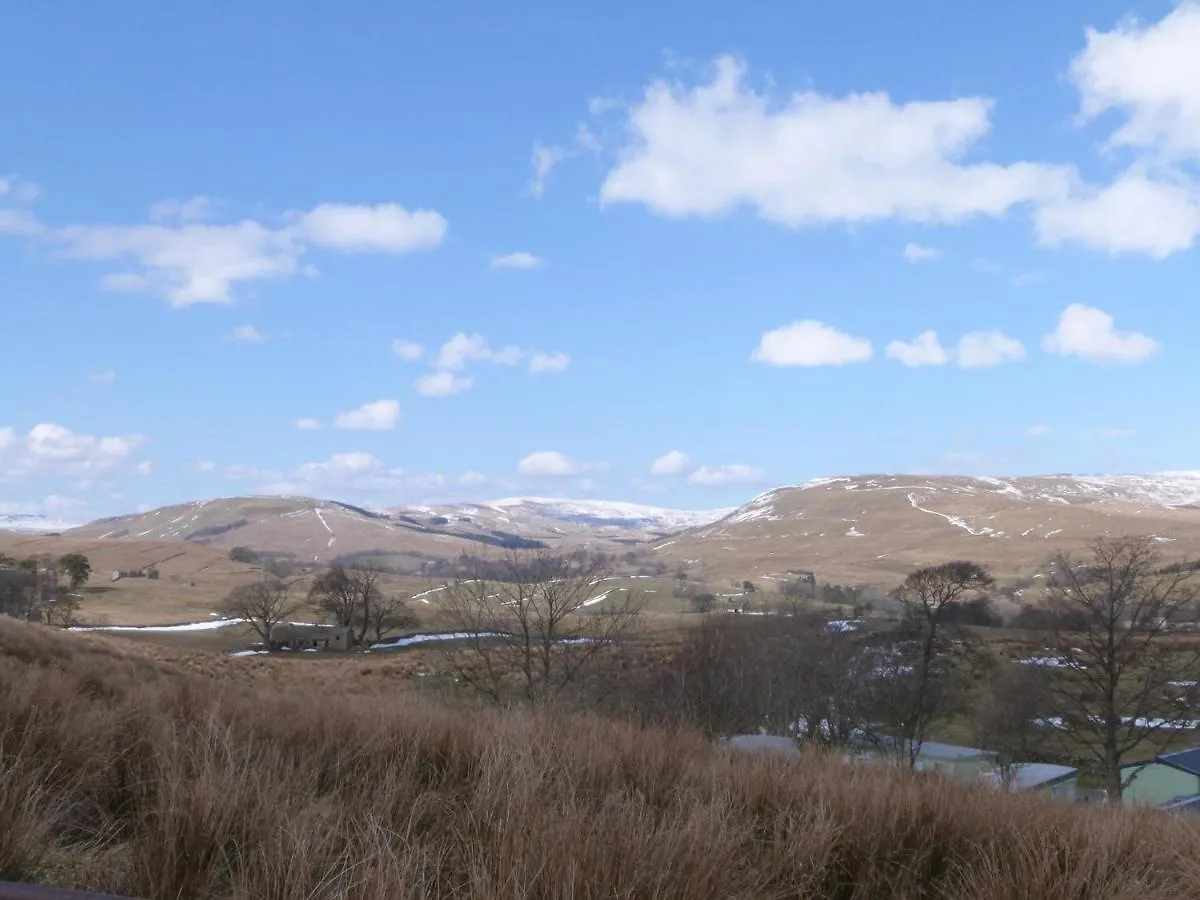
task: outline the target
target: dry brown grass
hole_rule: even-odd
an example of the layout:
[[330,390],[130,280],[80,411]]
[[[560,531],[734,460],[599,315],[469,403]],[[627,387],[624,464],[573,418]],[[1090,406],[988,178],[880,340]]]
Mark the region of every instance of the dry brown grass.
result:
[[150,649],[0,620],[0,878],[32,880],[152,898],[671,898],[1126,898],[1200,897],[1200,833],[1187,822],[1153,813],[1124,813],[1059,806],[812,756],[798,761],[724,754],[691,733],[647,732],[627,725],[556,714],[454,712],[408,696],[363,698],[332,689],[299,691],[238,682],[154,657]]
[[[227,593],[235,587],[252,582],[262,577],[262,569],[229,560],[227,551],[181,541],[102,540],[23,535],[0,531],[0,553],[19,558],[49,554],[56,557],[75,552],[85,554],[92,564],[93,576],[83,590],[81,615],[90,621],[134,625],[179,623],[205,619]],[[110,580],[111,571],[139,569],[156,564],[162,574],[159,579],[122,579],[116,582]]]
[[[1063,503],[978,490],[978,483],[962,477],[915,476],[857,476],[855,491],[838,482],[809,489],[783,489],[772,502],[773,519],[763,518],[737,523],[723,522],[686,532],[654,554],[656,559],[672,564],[691,561],[691,571],[712,581],[782,575],[791,567],[814,571],[820,580],[848,584],[869,584],[890,589],[916,566],[934,565],[951,559],[969,559],[986,565],[1001,579],[1025,577],[1043,569],[1050,556],[1058,550],[1081,552],[1100,534],[1156,534],[1176,539],[1162,548],[1170,558],[1200,555],[1200,510],[1147,506],[1126,502]],[[1005,534],[1001,537],[970,533],[942,516],[955,516],[979,531],[987,527]],[[907,495],[916,494],[924,511],[914,508]],[[852,525],[860,536],[846,535]]]

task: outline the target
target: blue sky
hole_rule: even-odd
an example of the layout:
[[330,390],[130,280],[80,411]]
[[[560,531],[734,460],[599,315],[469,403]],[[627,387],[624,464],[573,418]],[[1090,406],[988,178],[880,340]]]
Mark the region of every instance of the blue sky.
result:
[[42,512],[74,520],[191,499],[272,490],[387,504],[519,494],[586,496],[698,508],[738,503],[764,488],[827,474],[910,471],[984,474],[1169,470],[1195,465],[1200,217],[1200,3],[1138,2],[826,4],[609,3],[593,10],[542,2],[503,6],[268,2],[195,6],[76,2],[9,9],[6,49],[0,60],[0,289],[4,364],[0,368],[0,512]]

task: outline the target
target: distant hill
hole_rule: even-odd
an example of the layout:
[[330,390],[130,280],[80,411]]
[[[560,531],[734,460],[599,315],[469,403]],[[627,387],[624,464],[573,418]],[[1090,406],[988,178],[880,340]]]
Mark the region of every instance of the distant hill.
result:
[[889,586],[917,565],[967,557],[989,565],[999,576],[1028,577],[1041,570],[1056,549],[1080,550],[1098,534],[1154,534],[1168,558],[1200,556],[1200,472],[1153,475],[1083,476],[1063,475],[1009,478],[909,475],[869,475],[826,478],[767,491],[737,509],[683,511],[619,502],[528,497],[378,510],[306,497],[240,497],[197,502],[98,521],[65,532],[64,537],[97,541],[182,542],[225,553],[238,546],[308,565],[368,559],[416,573],[428,562],[522,547],[587,548],[619,554],[633,552],[670,570],[682,567],[712,581],[751,579],[786,581],[789,570],[813,571],[820,580]]
[[677,511],[633,504],[539,498],[510,498],[486,504],[449,504],[384,510],[359,507],[339,502],[300,497],[240,497],[197,502],[101,520],[66,532],[68,537],[100,540],[181,541],[227,550],[240,546],[307,564],[371,557],[415,571],[423,560],[473,555],[510,548],[579,547],[615,552],[646,544],[688,527],[711,522],[731,512],[728,508],[706,512]]
[[29,514],[0,515],[0,531],[24,534],[56,534],[78,527],[77,523],[69,523],[39,515]]
[[1056,549],[1081,550],[1099,534],[1153,534],[1168,558],[1200,555],[1200,472],[1183,472],[1148,476],[1044,476],[1000,479],[947,476],[869,475],[820,479],[763,493],[722,519],[652,545],[655,556],[673,564],[685,564],[712,577],[785,579],[789,569],[813,571],[824,580],[890,584],[916,566],[962,557],[989,564],[999,576],[1029,575],[1041,569]]

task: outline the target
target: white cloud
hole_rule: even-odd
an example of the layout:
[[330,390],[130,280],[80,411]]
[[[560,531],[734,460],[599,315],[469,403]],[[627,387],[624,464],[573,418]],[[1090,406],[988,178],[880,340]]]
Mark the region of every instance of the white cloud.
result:
[[1114,317],[1096,308],[1075,302],[1065,309],[1054,332],[1043,337],[1042,346],[1046,352],[1063,356],[1077,356],[1094,362],[1116,364],[1142,362],[1156,354],[1161,346],[1154,339],[1137,332],[1121,332],[1114,329]]
[[216,466],[215,462],[206,460],[200,461],[195,464],[198,470],[204,472],[210,472],[215,470]]
[[178,227],[158,225],[118,226],[113,225],[69,226],[53,232],[63,257],[96,261],[131,260],[142,271],[110,273],[101,280],[102,286],[109,290],[148,292],[163,296],[172,306],[181,307],[204,302],[231,302],[233,285],[246,281],[292,277],[303,248],[288,231],[272,229],[250,220],[228,225],[190,224]]
[[473,386],[474,381],[472,377],[464,377],[456,376],[452,371],[441,371],[424,375],[417,378],[415,383],[418,391],[422,396],[431,397],[446,397],[467,390]]
[[363,452],[334,453],[327,461],[303,464],[292,472],[292,476],[307,481],[315,481],[322,477],[333,476],[359,475],[383,468],[383,463],[371,454]]
[[545,264],[545,260],[541,257],[525,251],[521,251],[500,255],[492,255],[490,262],[490,268],[529,270],[541,267]]
[[334,454],[325,461],[305,463],[286,473],[273,472],[242,466],[230,466],[225,469],[226,478],[257,480],[262,493],[288,495],[306,494],[320,496],[333,492],[344,495],[348,492],[370,495],[437,488],[444,486],[447,480],[438,473],[408,473],[401,469],[387,467],[382,460],[369,453],[355,451]]
[[570,459],[560,452],[547,450],[530,453],[519,462],[518,470],[521,474],[539,476],[567,476],[580,473],[586,466]]
[[[545,145],[539,141],[534,144],[531,161],[533,171],[524,191],[526,195],[541,198],[554,171],[566,159],[577,156],[584,152],[598,155],[602,150],[600,142],[585,123],[580,123],[577,127],[571,146],[553,145]],[[594,115],[600,112],[599,105],[594,101],[589,103],[589,108]]]
[[110,369],[105,371],[90,373],[88,376],[89,381],[94,384],[107,386],[115,383],[116,377],[116,373]]
[[147,460],[138,463],[134,468],[135,473],[142,476],[150,476],[155,470],[155,464],[151,461]]
[[936,261],[942,258],[943,253],[940,249],[921,245],[913,242],[909,242],[904,246],[903,255],[907,261],[912,262]]
[[168,200],[153,204],[150,209],[150,217],[154,222],[171,223],[175,222],[184,224],[206,220],[214,214],[216,204],[212,199],[201,195],[197,195],[184,201],[174,200]]
[[992,367],[1008,362],[1022,361],[1026,356],[1025,348],[1020,341],[1009,337],[998,331],[978,331],[966,334],[960,340],[957,346],[955,356],[959,366],[965,368],[975,368]]
[[720,486],[751,483],[761,480],[765,473],[761,469],[745,464],[738,463],[720,466],[701,466],[690,475],[688,480],[694,483],[709,486]]
[[913,368],[923,366],[942,365],[952,361],[962,368],[978,368],[995,366],[1007,362],[1019,361],[1025,358],[1025,349],[1019,341],[1008,337],[997,331],[976,331],[964,335],[953,350],[946,350],[940,343],[936,332],[927,329],[910,342],[895,340],[889,343],[885,349],[885,356]]
[[1083,117],[1091,119],[1116,109],[1127,117],[1110,139],[1112,145],[1159,151],[1171,156],[1200,157],[1200,58],[1195,49],[1200,46],[1200,3],[1184,0],[1158,23],[1146,25],[1127,18],[1109,33],[1086,29],[1087,46],[1071,64],[1069,76],[1081,93]]
[[1052,426],[1045,424],[1036,424],[1026,428],[1026,434],[1031,437],[1042,437],[1050,435],[1053,431]]
[[34,183],[15,175],[0,176],[0,198],[13,202],[23,204],[31,203],[37,200],[41,193],[40,188]]
[[1185,179],[1155,180],[1138,171],[1130,170],[1109,186],[1042,206],[1035,212],[1034,219],[1039,239],[1050,246],[1073,243],[1114,254],[1136,252],[1159,259],[1191,247],[1200,231],[1200,189]]
[[1200,159],[1200,57],[1193,51],[1200,43],[1200,2],[1185,0],[1159,22],[1146,24],[1127,18],[1109,32],[1086,29],[1086,45],[1070,66],[1069,77],[1080,93],[1082,121],[1092,120],[1115,112],[1121,120],[1107,141],[1107,149],[1128,148],[1138,153],[1132,166],[1108,186],[1086,189],[1044,204],[1034,215],[1040,241],[1050,245],[1071,243],[1112,253],[1143,253],[1158,259],[1191,248],[1200,234],[1200,186],[1184,166]]
[[424,354],[424,349],[422,345],[405,339],[397,339],[392,341],[392,347],[393,353],[406,361],[413,362],[420,360]]
[[556,167],[568,156],[568,151],[564,147],[552,145],[548,146],[539,142],[534,145],[531,162],[534,171],[526,188],[526,192],[533,197],[541,198],[551,175]]
[[468,470],[456,478],[459,484],[471,486],[487,483],[488,479],[484,474],[474,470]]
[[339,414],[334,419],[335,428],[361,430],[389,430],[394,428],[400,416],[400,404],[395,400],[384,399],[367,403],[357,409]]
[[64,496],[57,494],[50,494],[44,498],[41,505],[44,510],[48,512],[58,512],[87,507],[87,502],[78,498]]
[[10,428],[0,428],[0,455],[5,473],[11,475],[41,474],[82,476],[111,469],[126,461],[146,441],[141,435],[99,436],[74,432],[58,424],[45,423],[34,426],[23,438]]
[[977,215],[999,216],[1018,203],[1056,198],[1066,192],[1074,175],[1070,168],[1023,162],[1007,165],[959,161],[989,132],[991,101],[977,97],[898,104],[882,93],[852,94],[837,99],[811,92],[794,93],[785,103],[774,103],[744,84],[744,65],[729,56],[718,58],[711,83],[689,87],[655,80],[628,114],[628,141],[600,189],[601,203],[639,203],[668,216],[718,216],[742,206],[752,206],[762,218],[792,228],[831,222],[855,223],[891,219],[919,222],[955,222]]
[[1083,437],[1087,439],[1117,439],[1135,436],[1135,431],[1127,428],[1113,427],[1106,427],[1084,432]]
[[941,346],[936,331],[928,330],[923,332],[910,342],[894,340],[887,345],[884,352],[886,358],[895,360],[910,368],[932,365],[943,365],[949,361],[949,353]]
[[0,208],[0,234],[30,237],[42,234],[46,231],[45,226],[32,214],[25,210]]
[[[528,358],[530,375],[561,372],[570,366],[571,358],[565,353],[531,353],[517,346],[493,347],[482,334],[458,332],[444,343],[430,362],[433,372],[419,377],[416,381],[417,391],[426,396],[444,397],[473,387],[474,379],[470,377],[454,377],[453,373],[460,372],[470,363],[482,362],[496,365],[515,366]],[[417,358],[414,351],[412,358]]]
[[562,352],[556,352],[552,354],[534,353],[531,357],[529,363],[529,372],[532,374],[559,373],[564,371],[569,367],[571,360],[569,356]]
[[313,431],[322,429],[322,424],[319,420],[312,418],[300,418],[295,421],[294,426],[297,430],[302,430]]
[[459,332],[444,343],[434,363],[436,368],[452,371],[461,370],[469,361],[484,361],[504,365],[517,365],[525,354],[516,346],[507,346],[495,350],[481,334],[467,334]]
[[325,203],[300,216],[297,228],[303,236],[314,243],[346,252],[406,253],[434,248],[440,245],[447,230],[447,221],[438,213],[431,210],[409,211],[399,204],[387,203],[371,206]]
[[266,338],[254,325],[245,324],[234,328],[230,335],[230,340],[240,343],[260,343],[265,342]]
[[656,475],[680,475],[691,466],[691,459],[684,453],[677,450],[672,450],[655,459],[650,466],[650,473]]
[[432,210],[409,211],[395,203],[372,205],[322,204],[307,212],[285,212],[277,226],[248,219],[233,223],[215,224],[199,221],[213,211],[205,197],[188,201],[157,204],[151,211],[156,221],[148,224],[47,226],[22,209],[0,209],[0,233],[39,236],[64,258],[100,262],[124,262],[129,268],[103,274],[99,283],[105,290],[157,294],[177,308],[199,303],[227,303],[233,300],[236,287],[247,282],[288,279],[299,273],[315,275],[315,267],[299,263],[308,248],[316,245],[340,252],[408,253],[437,247],[444,237],[447,222]]
[[751,354],[751,360],[777,366],[820,366],[864,362],[871,358],[873,351],[870,341],[846,334],[815,320],[803,320],[763,333],[758,347]]

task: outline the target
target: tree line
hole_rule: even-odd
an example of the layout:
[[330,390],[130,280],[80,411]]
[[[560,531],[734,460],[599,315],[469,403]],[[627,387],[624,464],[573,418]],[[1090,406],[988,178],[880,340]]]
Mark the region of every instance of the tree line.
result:
[[46,555],[18,559],[0,553],[0,614],[16,618],[62,627],[69,627],[78,624],[78,615],[81,605],[78,591],[90,578],[92,571],[89,559],[81,553],[70,553],[57,557]]
[[1125,764],[1161,753],[1181,733],[1198,725],[1191,697],[1200,674],[1200,641],[1178,628],[1200,622],[1193,566],[1163,564],[1152,540],[1141,536],[1097,539],[1083,560],[1062,553],[1054,559],[1038,612],[1024,618],[1029,648],[1025,658],[1010,659],[971,628],[987,617],[994,580],[984,567],[964,560],[913,571],[891,594],[903,611],[895,627],[854,631],[832,628],[814,615],[756,618],[710,614],[683,642],[674,656],[644,685],[635,710],[644,718],[693,725],[715,735],[761,730],[796,736],[799,740],[840,747],[874,747],[914,767],[922,744],[950,724],[968,728],[977,744],[997,754],[1001,778],[1011,778],[1020,762],[1066,760],[1097,773],[1111,798],[1118,798],[1136,772]]
[[1118,798],[1133,773],[1125,764],[1160,753],[1181,730],[1196,725],[1186,686],[1200,680],[1200,642],[1178,628],[1199,621],[1193,566],[1163,563],[1151,537],[1100,537],[1082,559],[1063,553],[1053,559],[1037,613],[1024,621],[1027,658],[1012,659],[975,626],[997,624],[990,600],[999,592],[986,567],[964,559],[915,570],[887,594],[901,611],[895,621],[870,620],[854,631],[795,604],[781,615],[749,617],[709,611],[666,652],[644,653],[653,643],[639,624],[642,602],[631,591],[605,592],[611,568],[602,560],[539,553],[512,558],[453,583],[429,597],[441,620],[470,637],[443,647],[455,683],[496,704],[571,701],[656,723],[695,726],[715,736],[763,730],[830,747],[874,749],[915,768],[922,745],[951,727],[997,755],[1001,778],[1010,779],[1021,762],[1064,760],[1097,773],[1112,798]]
[[220,610],[225,616],[244,620],[266,647],[271,645],[278,627],[289,622],[304,608],[316,609],[330,624],[350,628],[352,645],[362,645],[370,639],[379,642],[398,629],[416,625],[416,619],[411,612],[407,595],[386,590],[383,584],[384,571],[374,568],[351,568],[335,565],[315,577],[306,595],[298,595],[293,591],[294,583],[268,574],[260,581],[239,587],[230,592],[222,602]]

